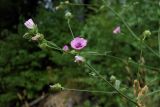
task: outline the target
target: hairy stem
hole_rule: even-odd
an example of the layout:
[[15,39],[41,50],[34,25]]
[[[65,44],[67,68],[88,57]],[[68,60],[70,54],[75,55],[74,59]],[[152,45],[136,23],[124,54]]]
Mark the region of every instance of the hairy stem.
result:
[[158,35],[158,39],[159,51],[159,57],[160,55],[160,21],[159,19],[159,24]]
[[70,19],[68,19],[67,22],[69,28],[73,39],[74,39],[74,35],[70,25]]
[[84,92],[95,93],[99,93],[110,94],[114,94],[118,93],[114,91],[110,92],[103,91],[91,90],[83,90],[85,89],[81,90],[83,89],[79,89],[65,88],[63,86],[63,90],[70,91],[75,91]]

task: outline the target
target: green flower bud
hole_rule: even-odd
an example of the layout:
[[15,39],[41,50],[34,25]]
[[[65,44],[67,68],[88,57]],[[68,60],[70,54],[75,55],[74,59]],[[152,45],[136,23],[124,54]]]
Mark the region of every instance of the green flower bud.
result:
[[55,91],[58,91],[63,89],[64,88],[60,85],[62,84],[57,83],[53,85],[50,85],[50,88]]
[[150,30],[146,30],[142,33],[146,36],[150,36],[151,34]]
[[73,16],[71,12],[67,11],[65,14],[65,18],[67,19],[71,19]]
[[110,81],[114,83],[116,80],[116,78],[113,74],[110,78]]
[[149,37],[151,34],[150,30],[145,30],[143,33],[143,40],[145,40],[145,38]]

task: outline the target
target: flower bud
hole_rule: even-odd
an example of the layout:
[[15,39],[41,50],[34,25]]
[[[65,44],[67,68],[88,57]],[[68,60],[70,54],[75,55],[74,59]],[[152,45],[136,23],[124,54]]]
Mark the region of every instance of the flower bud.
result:
[[65,14],[65,18],[67,19],[71,19],[73,16],[71,12],[67,11]]
[[152,35],[151,34],[150,30],[145,30],[143,33],[144,35],[148,37],[148,36]]
[[36,26],[33,21],[34,20],[30,19],[28,20],[23,24],[29,29],[34,29]]
[[61,90],[64,88],[60,85],[62,84],[56,83],[58,84],[50,85],[50,89],[51,88],[56,91]]
[[64,45],[63,50],[65,52],[67,52],[69,49],[70,48],[66,45]]
[[145,40],[145,38],[149,37],[151,34],[150,30],[145,30],[143,33],[143,40]]
[[113,34],[118,34],[122,31],[121,30],[120,26],[118,26],[113,30]]
[[110,78],[110,81],[114,83],[116,80],[116,78],[113,74]]

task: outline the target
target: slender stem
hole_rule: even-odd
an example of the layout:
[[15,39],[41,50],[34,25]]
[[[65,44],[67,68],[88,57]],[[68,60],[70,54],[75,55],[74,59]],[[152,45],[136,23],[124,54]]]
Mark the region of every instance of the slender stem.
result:
[[67,22],[69,28],[73,39],[74,39],[74,35],[70,25],[70,19],[68,19]]
[[158,54],[149,46],[144,42],[142,43],[146,46],[145,47],[149,48],[147,49],[149,50],[155,55],[159,58],[160,58],[159,54]]
[[63,51],[63,50],[49,45],[45,45],[48,47],[55,50],[62,51]]
[[50,41],[48,41],[46,40],[47,43],[59,49],[62,49],[54,43]]
[[160,19],[159,21],[159,25],[158,34],[158,38],[159,50],[159,57],[160,55]]
[[63,51],[61,48],[54,43],[50,41],[45,40],[46,44],[47,42],[46,46],[53,49],[60,51]]
[[97,74],[97,76],[98,76],[108,84],[106,85],[108,85],[114,89],[119,95],[125,98],[129,101],[138,106],[139,107],[139,105],[129,97],[125,95],[120,91],[117,89],[108,81],[100,74],[99,74],[97,70],[90,65],[91,64],[86,63],[86,64],[91,70]]
[[140,53],[138,65],[138,77],[139,81],[141,78],[140,69],[141,69],[142,61],[141,63],[143,51],[142,48],[142,46],[143,40],[141,40],[140,45]]
[[100,55],[105,56],[109,53],[111,53],[111,51],[107,51],[102,53],[93,51],[85,51],[87,52],[82,52],[79,54],[86,55],[95,55],[99,56],[97,55],[102,56]]
[[82,89],[84,90],[78,89],[65,88],[63,86],[63,90],[70,91],[74,91],[85,92],[94,93],[98,93],[111,94],[115,94],[118,93],[114,91],[112,92],[101,91],[93,90],[86,90]]

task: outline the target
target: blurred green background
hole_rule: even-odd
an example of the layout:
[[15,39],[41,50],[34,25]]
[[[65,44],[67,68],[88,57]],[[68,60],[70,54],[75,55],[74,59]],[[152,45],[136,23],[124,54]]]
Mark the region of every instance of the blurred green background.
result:
[[[27,30],[24,25],[25,20],[32,18],[38,26],[40,32],[44,34],[46,39],[52,41],[61,47],[69,43],[72,38],[70,31],[67,25],[67,22],[64,16],[66,9],[55,10],[55,8],[62,0],[18,0],[0,0],[0,11],[1,15],[0,20],[0,107],[19,107],[23,106],[28,107],[52,107],[50,106],[43,106],[43,102],[51,95],[56,95],[60,92],[50,92],[49,86],[58,83],[65,87],[71,88],[92,90],[113,91],[113,89],[105,85],[105,83],[96,77],[86,68],[75,63],[73,58],[64,54],[48,50],[41,50],[35,42],[29,42],[22,37]],[[84,57],[105,77],[109,80],[113,75],[121,82],[120,89],[125,94],[131,97],[136,98],[133,93],[133,81],[138,78],[142,86],[147,85],[150,92],[160,89],[160,58],[156,56],[142,44],[134,39],[122,21],[108,8],[104,7],[104,3],[100,0],[71,0],[70,2],[75,4],[82,3],[90,5],[91,6],[69,6],[67,10],[71,11],[74,16],[71,22],[71,26],[74,34],[88,39],[88,45],[85,50],[88,51],[96,51],[102,53],[108,51],[112,51],[105,56],[85,55]],[[115,10],[124,19],[139,38],[143,38],[143,32],[146,30],[150,30],[152,34],[144,40],[158,55],[158,33],[160,16],[159,5],[159,0],[106,0],[107,4]],[[108,94],[81,92],[77,92],[74,96],[78,96],[80,100],[79,100],[72,106],[75,107],[135,107],[136,106],[116,94],[112,95]],[[147,107],[160,107],[160,93],[152,94],[147,100]],[[121,26],[121,33],[117,35],[112,34],[113,29],[117,26]],[[47,96],[47,97],[33,105],[29,103],[43,95]],[[140,57],[141,49],[143,52],[141,60]],[[140,62],[144,62],[140,68],[139,64]],[[53,107],[63,107],[58,105]],[[63,106],[66,107],[73,107],[71,106]],[[68,96],[72,96],[70,93]],[[61,100],[64,99],[60,97]]]

